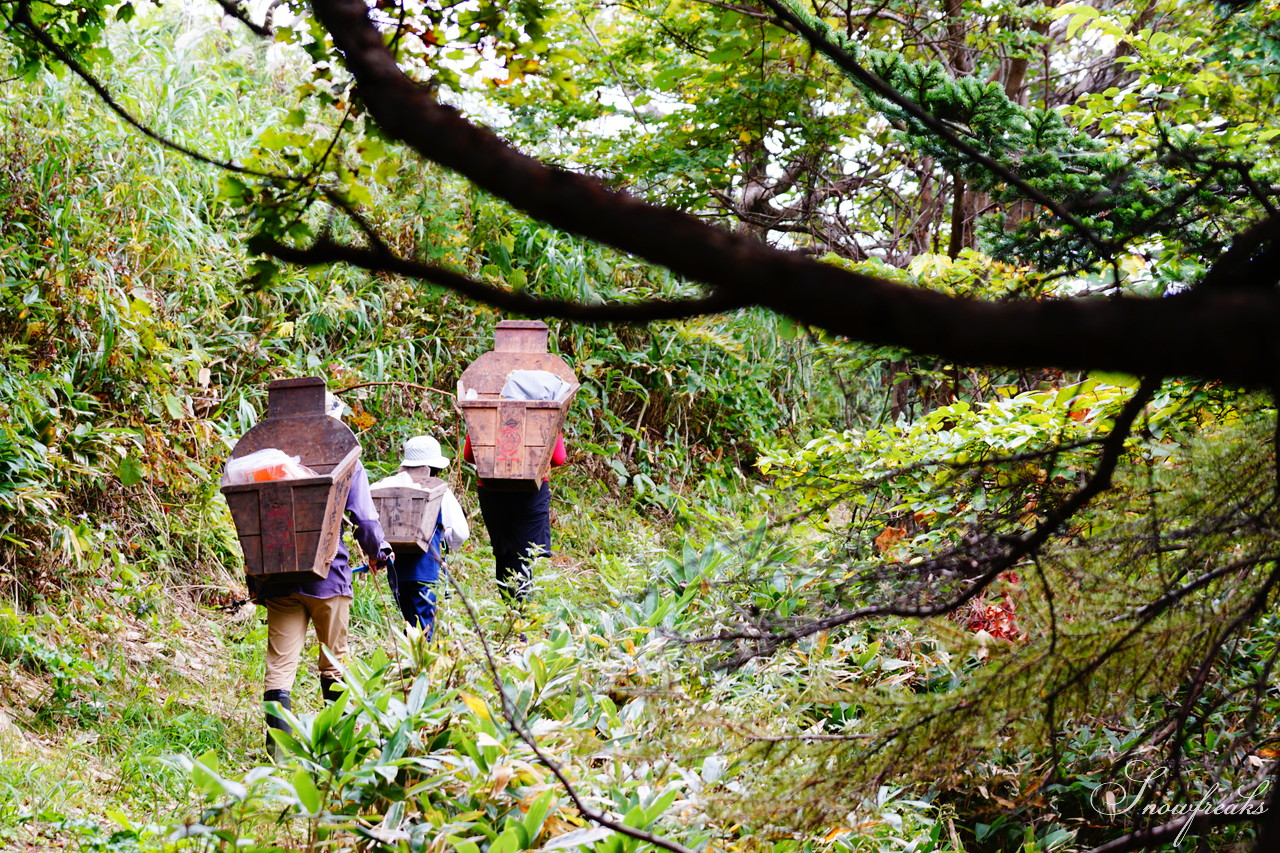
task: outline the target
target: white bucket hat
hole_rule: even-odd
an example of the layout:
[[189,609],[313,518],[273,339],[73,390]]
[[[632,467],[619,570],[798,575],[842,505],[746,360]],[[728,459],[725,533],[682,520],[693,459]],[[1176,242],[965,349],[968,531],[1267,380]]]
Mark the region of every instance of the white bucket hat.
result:
[[436,468],[443,468],[447,466],[450,460],[442,455],[440,443],[431,436],[421,435],[410,438],[404,443],[402,467],[430,466]]

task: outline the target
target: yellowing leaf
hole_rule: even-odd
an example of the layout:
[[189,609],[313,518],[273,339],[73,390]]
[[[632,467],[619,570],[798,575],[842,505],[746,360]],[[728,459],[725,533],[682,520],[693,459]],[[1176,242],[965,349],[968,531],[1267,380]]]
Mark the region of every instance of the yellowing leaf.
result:
[[478,698],[466,692],[460,692],[459,696],[465,705],[475,714],[489,720],[491,716],[486,704]]
[[928,278],[940,275],[951,269],[954,263],[951,258],[946,255],[929,253],[925,253],[915,257],[909,265],[908,270],[911,274],[919,278]]
[[366,410],[362,408],[357,408],[353,415],[349,418],[351,424],[359,431],[365,431],[372,427],[378,420]]
[[500,793],[507,787],[514,775],[513,769],[510,765],[502,764],[494,767],[490,775],[492,780],[491,795],[495,795]]

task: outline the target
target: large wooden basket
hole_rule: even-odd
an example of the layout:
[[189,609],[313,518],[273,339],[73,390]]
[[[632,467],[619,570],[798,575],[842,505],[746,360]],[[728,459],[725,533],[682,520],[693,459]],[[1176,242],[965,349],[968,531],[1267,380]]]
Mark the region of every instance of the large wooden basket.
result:
[[424,478],[417,488],[406,486],[390,486],[372,489],[371,494],[377,508],[387,542],[394,546],[418,545],[424,552],[429,551],[432,538],[439,519],[443,497],[448,488],[445,482],[437,478]]
[[[564,424],[570,403],[579,386],[577,378],[567,363],[547,351],[548,330],[546,324],[536,321],[502,321],[496,325],[494,350],[483,354],[465,370],[458,382],[457,406],[464,418],[478,474],[487,489],[538,489],[549,473],[553,451]],[[512,370],[544,370],[558,375],[568,383],[559,399],[548,401],[507,400],[499,397],[502,388]]]
[[337,419],[325,414],[325,382],[316,377],[275,381],[268,386],[268,416],[239,439],[230,457],[235,459],[264,448],[279,448],[319,474],[315,477],[222,486],[221,490],[230,508],[245,561],[246,574],[258,580],[287,581],[317,580],[327,577],[341,538],[344,511],[361,448],[352,431]]

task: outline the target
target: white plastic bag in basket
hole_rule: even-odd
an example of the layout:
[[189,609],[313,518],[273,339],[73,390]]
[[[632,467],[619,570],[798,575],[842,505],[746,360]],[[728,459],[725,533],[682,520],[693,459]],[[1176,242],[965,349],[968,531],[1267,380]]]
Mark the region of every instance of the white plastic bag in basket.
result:
[[421,488],[413,479],[411,475],[407,472],[403,471],[383,478],[374,483],[370,487],[371,490],[396,487]]
[[228,460],[221,485],[236,485],[265,481],[306,478],[319,476],[316,472],[306,466],[300,464],[300,456],[290,456],[283,451],[273,448],[265,448],[245,456]]

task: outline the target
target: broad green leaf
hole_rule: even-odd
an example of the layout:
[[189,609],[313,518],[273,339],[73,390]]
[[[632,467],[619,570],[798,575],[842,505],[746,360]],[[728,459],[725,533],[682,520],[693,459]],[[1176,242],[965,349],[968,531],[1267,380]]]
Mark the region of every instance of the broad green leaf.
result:
[[117,469],[117,475],[122,485],[128,487],[138,484],[145,478],[145,466],[130,454],[121,459]]
[[308,814],[313,815],[319,814],[322,803],[322,796],[309,772],[305,768],[300,768],[294,772],[292,779],[293,790],[302,806]]

